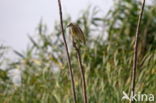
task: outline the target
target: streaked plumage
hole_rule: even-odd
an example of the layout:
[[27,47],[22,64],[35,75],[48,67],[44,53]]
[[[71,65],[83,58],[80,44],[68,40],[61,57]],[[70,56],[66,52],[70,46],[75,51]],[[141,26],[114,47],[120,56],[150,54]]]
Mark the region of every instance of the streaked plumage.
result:
[[72,37],[73,40],[77,42],[78,41],[79,43],[79,41],[84,43],[85,45],[86,42],[84,34],[80,27],[76,24],[72,23],[71,23],[66,27],[69,27],[69,32]]

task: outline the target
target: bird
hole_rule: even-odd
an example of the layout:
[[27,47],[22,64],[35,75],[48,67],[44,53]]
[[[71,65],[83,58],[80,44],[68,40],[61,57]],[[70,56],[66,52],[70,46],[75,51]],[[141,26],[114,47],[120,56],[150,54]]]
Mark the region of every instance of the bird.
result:
[[79,26],[78,24],[73,23],[69,23],[69,25],[67,25],[67,28],[69,28],[69,33],[72,37],[73,41],[77,43],[78,42],[83,43],[85,45],[86,44],[86,40],[84,34],[82,30]]

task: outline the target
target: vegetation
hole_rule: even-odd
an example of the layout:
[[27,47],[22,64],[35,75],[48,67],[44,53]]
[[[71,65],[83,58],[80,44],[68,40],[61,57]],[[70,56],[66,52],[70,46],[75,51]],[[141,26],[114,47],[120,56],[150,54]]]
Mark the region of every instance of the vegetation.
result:
[[[100,12],[97,7],[90,7],[82,12],[80,17],[78,17],[77,22],[83,29],[87,39],[87,46],[83,46],[81,52],[82,61],[85,71],[85,75],[87,84],[88,103],[129,103],[125,100],[121,101],[123,94],[122,92],[130,93],[131,75],[131,70],[133,63],[133,51],[134,41],[135,35],[139,12],[140,12],[141,4],[135,0],[118,0],[118,2],[115,2],[113,7],[106,16],[99,17],[98,14]],[[71,89],[71,81],[70,74],[68,70],[68,66],[67,61],[65,50],[62,38],[60,25],[58,21],[55,24],[53,33],[47,33],[47,28],[45,24],[41,21],[38,26],[37,33],[34,37],[29,36],[31,43],[28,47],[26,51],[22,53],[15,52],[20,58],[10,63],[8,68],[15,68],[21,70],[21,85],[16,85],[11,82],[7,75],[8,70],[0,70],[0,103],[73,103],[73,95]],[[145,8],[142,21],[139,39],[139,48],[138,65],[136,81],[136,91],[139,92],[149,94],[156,94],[156,84],[155,80],[156,76],[156,11],[156,5],[146,5]],[[82,82],[80,79],[81,73],[80,75],[75,49],[72,47],[70,38],[68,34],[67,30],[65,30],[65,34],[68,42],[67,43],[70,47],[70,52],[71,62],[73,70],[75,82],[76,90],[76,94],[78,103],[83,103],[82,92],[81,88]],[[64,17],[64,27],[71,21],[71,17]],[[3,62],[0,57],[0,66]],[[4,56],[0,53],[1,57]],[[5,69],[3,66],[1,69]],[[140,102],[143,103],[148,103],[146,102]]]

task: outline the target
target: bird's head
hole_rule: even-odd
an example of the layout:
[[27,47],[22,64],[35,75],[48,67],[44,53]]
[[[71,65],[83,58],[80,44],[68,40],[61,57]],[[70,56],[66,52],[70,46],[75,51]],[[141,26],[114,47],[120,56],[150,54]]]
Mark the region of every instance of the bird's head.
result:
[[71,27],[75,24],[71,23],[67,25],[67,29],[69,27]]

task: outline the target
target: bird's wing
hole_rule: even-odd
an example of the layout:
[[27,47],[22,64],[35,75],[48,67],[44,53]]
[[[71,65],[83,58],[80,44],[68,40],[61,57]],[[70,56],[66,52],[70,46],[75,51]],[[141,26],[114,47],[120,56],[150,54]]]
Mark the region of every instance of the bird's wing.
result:
[[84,44],[86,44],[86,42],[84,34],[80,27],[77,25],[77,27],[80,33],[81,38],[82,37]]

